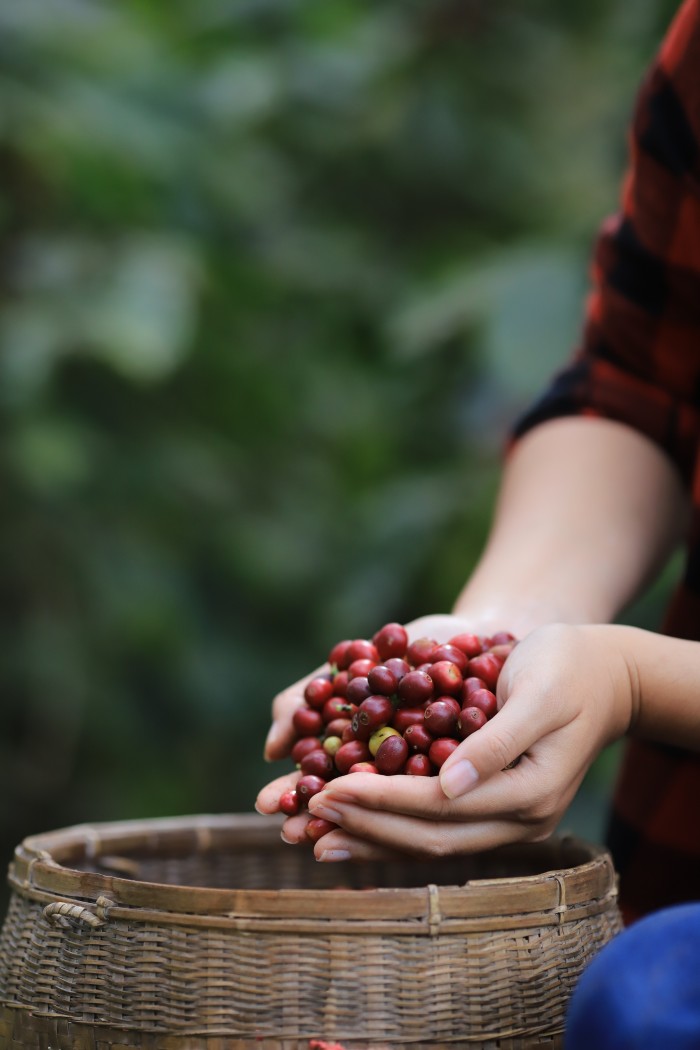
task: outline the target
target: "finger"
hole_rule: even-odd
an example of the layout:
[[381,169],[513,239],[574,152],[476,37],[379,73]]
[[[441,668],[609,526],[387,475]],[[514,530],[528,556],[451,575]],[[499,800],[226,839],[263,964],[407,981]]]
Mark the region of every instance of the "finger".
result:
[[314,678],[328,670],[328,665],[323,665],[278,694],[272,702],[272,724],[268,732],[264,748],[264,757],[266,761],[271,761],[285,757],[289,752],[296,736],[292,723],[292,716],[294,712],[304,701],[304,691],[308,683]]
[[317,860],[326,863],[330,863],[342,861],[361,861],[398,862],[405,859],[407,852],[392,849],[352,836],[341,828],[328,833],[316,842],[314,849],[314,854]]
[[515,762],[539,740],[561,724],[553,715],[550,705],[532,703],[519,700],[514,691],[496,715],[476,732],[464,740],[443,765],[439,774],[440,785],[446,796],[453,799],[463,795]]
[[353,804],[372,810],[419,818],[451,821],[476,820],[508,816],[519,817],[523,814],[523,800],[537,798],[539,790],[535,777],[536,765],[526,757],[516,767],[477,785],[471,793],[453,800],[446,797],[438,777],[388,776],[354,773],[334,780],[309,802],[310,810],[316,815],[327,817],[326,813],[338,805]]
[[299,773],[295,771],[279,777],[262,788],[258,794],[255,804],[255,808],[259,813],[267,815],[277,813],[279,809],[279,799],[284,792],[294,788],[299,777]]
[[284,842],[291,844],[309,843],[310,841],[306,833],[306,827],[309,821],[310,817],[307,811],[305,811],[287,819],[282,826],[280,834]]
[[360,806],[344,803],[333,807],[335,820],[343,831],[358,839],[395,851],[416,856],[441,856],[458,853],[479,851],[532,836],[532,827],[518,820],[496,820],[472,822],[455,822],[416,818],[390,813],[368,810]]

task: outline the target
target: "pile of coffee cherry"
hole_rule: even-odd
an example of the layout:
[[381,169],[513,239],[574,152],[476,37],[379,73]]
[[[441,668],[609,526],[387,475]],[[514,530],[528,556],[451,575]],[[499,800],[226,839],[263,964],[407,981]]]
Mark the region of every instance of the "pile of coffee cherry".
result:
[[[285,815],[296,815],[332,778],[359,771],[387,775],[434,776],[463,739],[477,731],[497,712],[496,687],[501,668],[517,640],[505,630],[488,637],[463,632],[442,643],[424,637],[409,643],[406,629],[399,623],[387,623],[370,639],[343,640],[332,647],[328,657],[328,669],[307,683],[303,704],[294,712],[293,723],[297,737],[290,754],[301,774],[294,788],[283,793],[278,806]],[[310,822],[306,832],[314,841],[329,830],[328,822],[319,819]]]

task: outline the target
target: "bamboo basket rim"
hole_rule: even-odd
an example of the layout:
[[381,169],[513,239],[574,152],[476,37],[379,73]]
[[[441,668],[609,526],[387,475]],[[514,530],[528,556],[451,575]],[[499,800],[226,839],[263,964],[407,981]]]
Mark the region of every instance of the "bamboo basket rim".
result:
[[[582,862],[529,875],[471,879],[445,885],[431,881],[412,887],[273,889],[217,888],[147,881],[124,874],[107,874],[70,865],[82,862],[99,866],[100,858],[127,870],[130,855],[158,857],[167,848],[171,857],[246,847],[277,854],[290,849],[279,840],[280,820],[256,814],[198,815],[75,825],[25,838],[17,847],[7,872],[12,890],[45,906],[45,916],[55,922],[76,918],[96,927],[111,919],[255,931],[288,927],[297,932],[317,933],[321,921],[327,930],[360,932],[430,934],[519,927],[560,924],[603,912],[617,894],[617,880],[609,853],[604,848],[572,836],[554,836],[543,844],[529,844],[530,850],[539,848],[545,857],[557,851],[579,857]],[[518,846],[504,848],[517,855]]]

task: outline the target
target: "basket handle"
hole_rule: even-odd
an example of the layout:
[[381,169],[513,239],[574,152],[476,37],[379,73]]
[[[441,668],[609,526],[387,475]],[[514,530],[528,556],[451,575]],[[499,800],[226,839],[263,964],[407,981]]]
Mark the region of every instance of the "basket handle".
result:
[[97,914],[84,906],[67,902],[52,902],[43,909],[43,914],[48,923],[53,926],[70,926],[70,920],[82,922],[93,928],[101,927],[106,921],[106,908],[114,903],[105,898],[100,896],[97,900]]

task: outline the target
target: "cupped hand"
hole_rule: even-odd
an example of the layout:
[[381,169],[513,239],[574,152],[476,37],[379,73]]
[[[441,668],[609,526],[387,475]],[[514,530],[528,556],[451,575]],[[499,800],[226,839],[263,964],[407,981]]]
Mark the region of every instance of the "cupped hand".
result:
[[[304,690],[309,681],[320,674],[329,672],[329,665],[325,664],[276,695],[272,704],[272,723],[265,743],[264,758],[269,761],[281,759],[288,755],[295,737],[292,719],[294,712],[304,701]],[[468,619],[447,614],[434,614],[421,617],[405,625],[410,641],[426,636],[442,643],[462,631],[481,632],[482,624],[476,619]],[[278,778],[265,786],[258,795],[256,807],[261,813],[274,813],[278,811],[280,795],[297,781],[299,774],[293,773],[287,776]],[[292,828],[300,822],[296,821]],[[507,624],[499,626],[506,628]]]
[[520,840],[540,840],[552,833],[575,794],[592,761],[606,745],[626,733],[633,715],[633,688],[628,666],[607,627],[552,625],[537,629],[516,646],[506,661],[498,682],[499,712],[482,728],[463,741],[442,767],[439,777],[386,776],[356,773],[335,779],[309,802],[309,813],[333,821],[340,829],[321,838],[314,848],[318,860],[383,858],[396,851],[418,855],[437,856],[477,851]]

